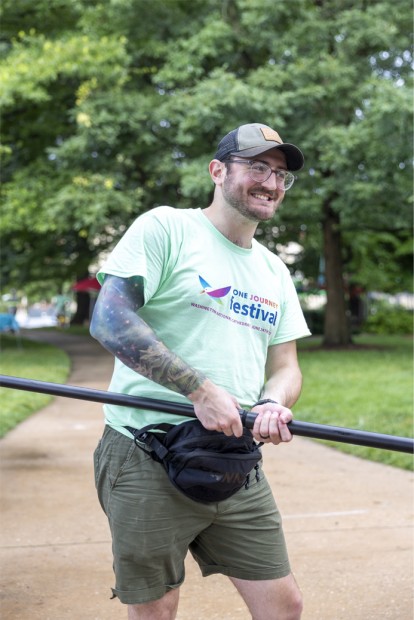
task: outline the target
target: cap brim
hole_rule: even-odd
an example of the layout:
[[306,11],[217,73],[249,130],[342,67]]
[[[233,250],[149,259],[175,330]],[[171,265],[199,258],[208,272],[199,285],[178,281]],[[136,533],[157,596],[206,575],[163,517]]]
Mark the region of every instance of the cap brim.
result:
[[244,158],[254,157],[270,150],[277,149],[282,151],[286,156],[287,167],[289,171],[299,171],[304,165],[304,157],[299,148],[292,144],[286,143],[280,144],[276,142],[269,142],[266,146],[262,146],[246,149],[232,153],[232,155]]

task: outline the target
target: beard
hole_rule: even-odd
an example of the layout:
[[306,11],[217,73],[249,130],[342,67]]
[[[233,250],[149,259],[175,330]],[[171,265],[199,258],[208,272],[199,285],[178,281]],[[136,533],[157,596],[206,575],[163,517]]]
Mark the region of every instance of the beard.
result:
[[270,191],[265,189],[259,184],[249,188],[249,192],[239,183],[235,184],[231,174],[225,178],[222,188],[222,194],[228,206],[236,211],[248,220],[253,222],[264,221],[271,219],[280,203],[275,196],[272,201],[273,208],[270,213],[268,209],[252,206],[249,202],[249,194],[256,193],[268,195]]

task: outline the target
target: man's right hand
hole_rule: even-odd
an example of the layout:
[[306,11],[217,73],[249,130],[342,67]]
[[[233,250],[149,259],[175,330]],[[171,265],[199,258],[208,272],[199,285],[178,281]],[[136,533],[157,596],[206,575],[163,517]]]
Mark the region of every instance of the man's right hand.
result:
[[193,404],[196,415],[204,427],[208,430],[215,430],[223,433],[228,436],[242,437],[243,429],[239,412],[241,408],[236,398],[231,395],[224,389],[216,385],[207,378],[198,388],[187,396]]

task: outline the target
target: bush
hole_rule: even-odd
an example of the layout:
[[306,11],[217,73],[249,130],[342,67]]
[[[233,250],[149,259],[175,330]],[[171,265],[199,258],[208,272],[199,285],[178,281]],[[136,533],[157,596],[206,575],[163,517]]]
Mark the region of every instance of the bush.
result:
[[380,334],[413,334],[413,312],[401,307],[395,307],[385,303],[373,306],[370,310],[369,315],[362,329],[367,333]]

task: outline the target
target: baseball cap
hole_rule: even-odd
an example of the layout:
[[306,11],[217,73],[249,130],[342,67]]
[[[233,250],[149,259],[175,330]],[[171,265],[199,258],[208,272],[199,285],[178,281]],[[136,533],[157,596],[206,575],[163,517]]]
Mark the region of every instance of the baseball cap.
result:
[[221,139],[214,158],[223,161],[231,155],[235,155],[248,158],[253,157],[272,149],[276,149],[280,150],[285,154],[288,170],[293,171],[300,170],[304,164],[304,157],[300,149],[294,145],[289,143],[284,143],[278,133],[273,129],[266,125],[258,123],[252,123],[243,125],[231,131]]

